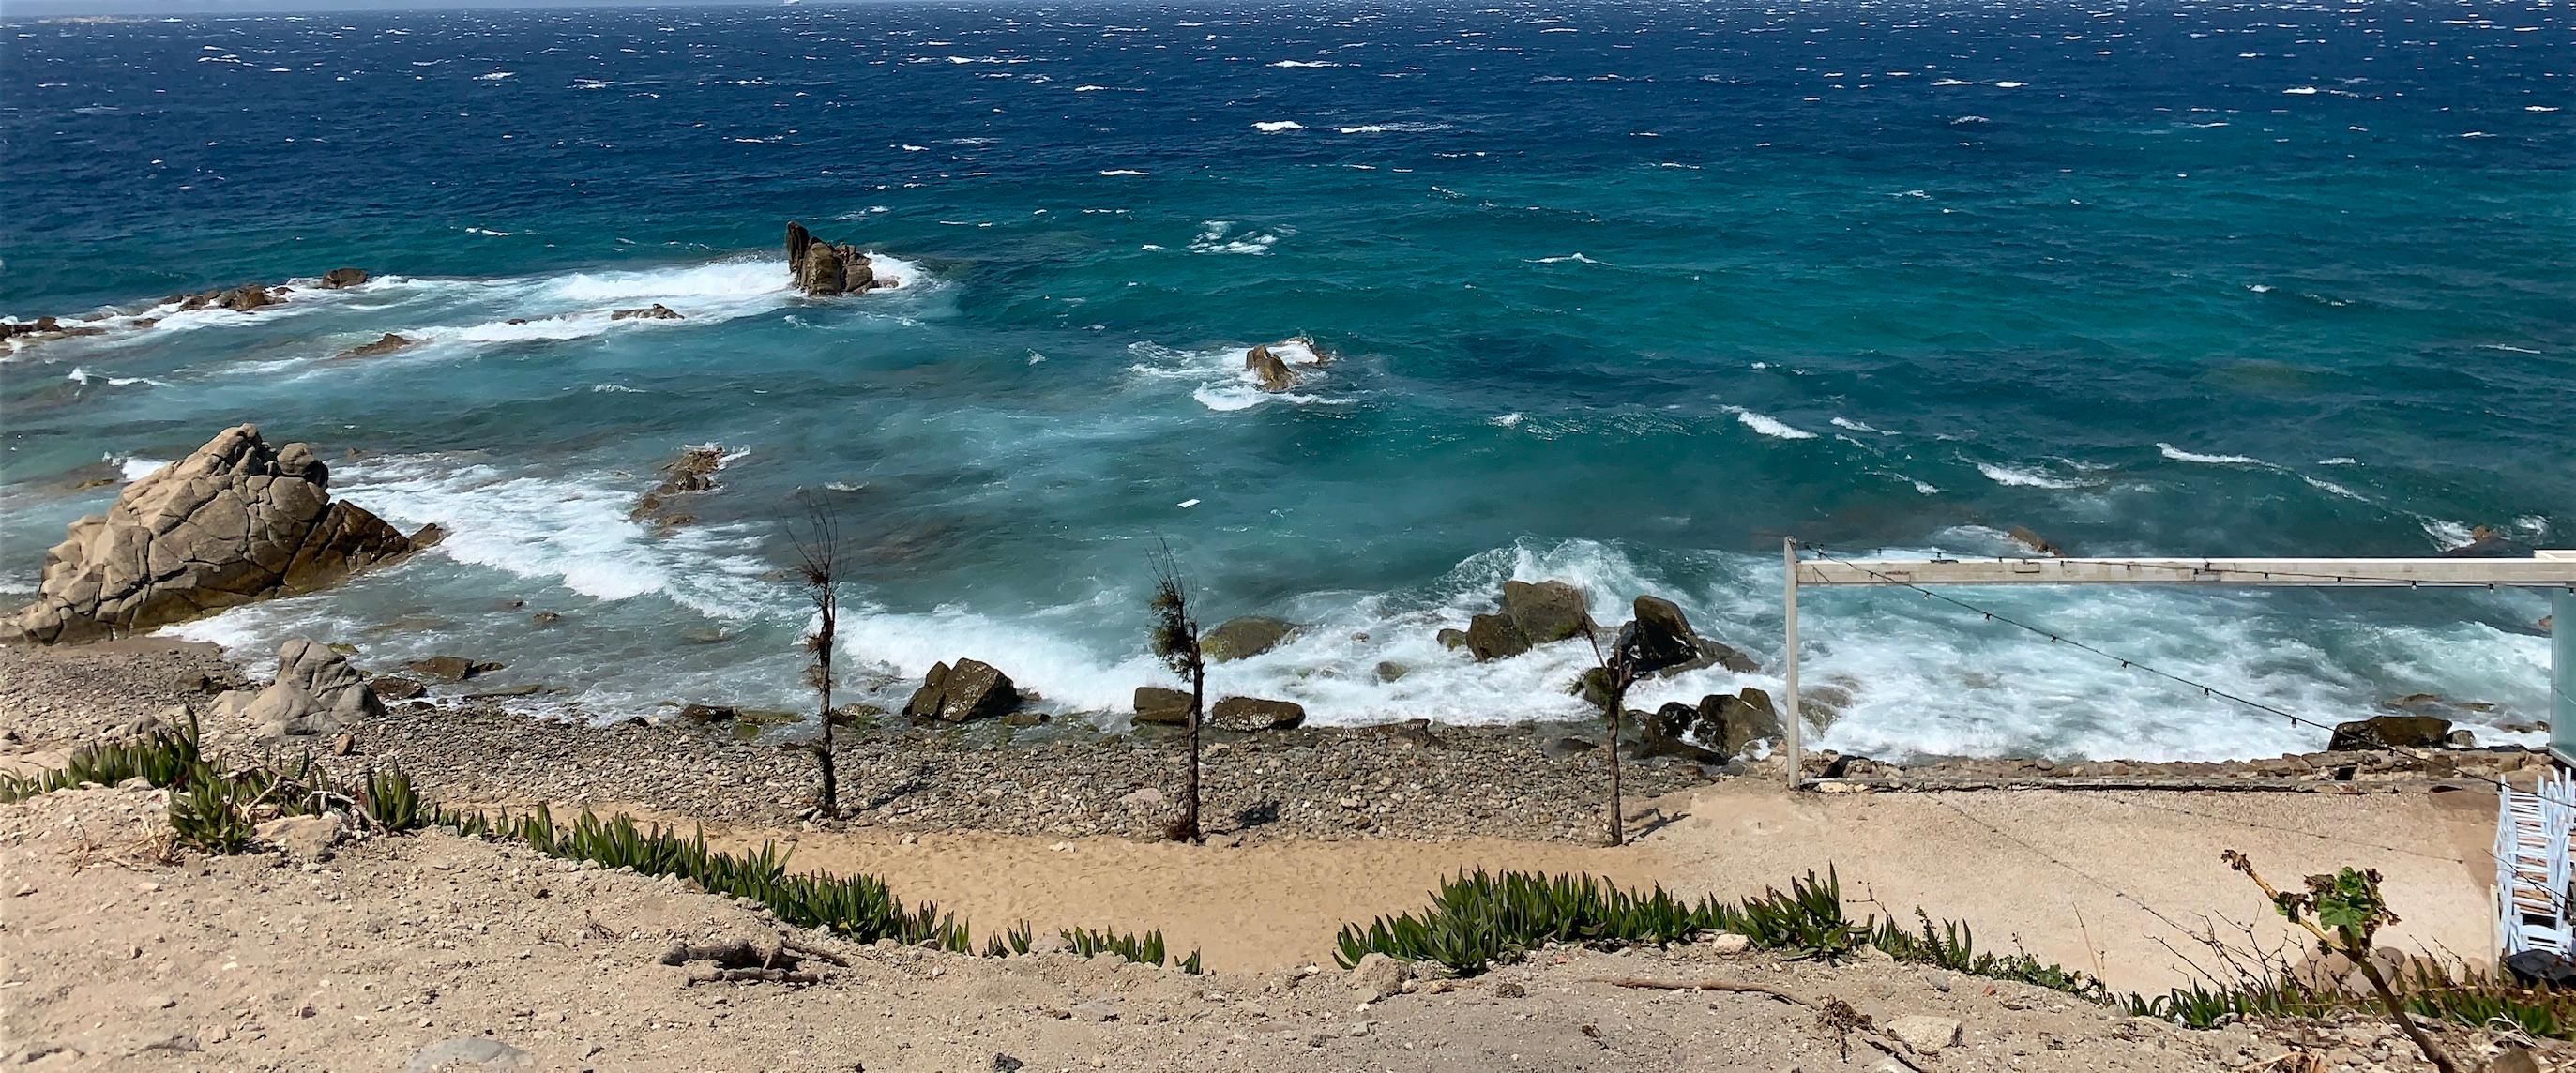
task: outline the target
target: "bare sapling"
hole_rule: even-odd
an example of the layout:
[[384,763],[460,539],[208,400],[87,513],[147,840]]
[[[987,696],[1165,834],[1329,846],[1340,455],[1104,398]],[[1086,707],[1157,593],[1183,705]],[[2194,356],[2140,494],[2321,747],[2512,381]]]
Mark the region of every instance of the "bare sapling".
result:
[[2304,891],[2279,891],[2263,878],[2246,855],[2232,849],[2221,852],[2222,861],[2254,882],[2283,917],[2312,935],[2320,953],[2347,958],[2372,987],[2386,1012],[2440,1073],[2458,1073],[2458,1067],[2410,1017],[2403,1003],[2373,959],[2375,933],[2381,926],[2397,923],[2399,918],[2388,908],[2379,887],[2377,870],[2342,869],[2334,875],[2308,875]]
[[1186,724],[1187,756],[1182,795],[1182,813],[1166,832],[1173,841],[1203,842],[1200,820],[1200,775],[1202,727],[1204,720],[1205,664],[1198,623],[1192,615],[1187,590],[1168,544],[1159,546],[1152,560],[1157,584],[1149,605],[1152,620],[1150,646],[1155,656],[1190,685],[1190,700]]
[[788,534],[798,556],[797,576],[807,589],[816,610],[816,625],[801,641],[814,662],[806,669],[807,682],[817,691],[820,732],[813,748],[819,767],[818,807],[824,816],[837,818],[837,780],[834,755],[833,656],[837,623],[837,585],[840,557],[836,520],[832,513],[810,494],[799,494],[808,516],[806,533],[800,535],[791,524]]

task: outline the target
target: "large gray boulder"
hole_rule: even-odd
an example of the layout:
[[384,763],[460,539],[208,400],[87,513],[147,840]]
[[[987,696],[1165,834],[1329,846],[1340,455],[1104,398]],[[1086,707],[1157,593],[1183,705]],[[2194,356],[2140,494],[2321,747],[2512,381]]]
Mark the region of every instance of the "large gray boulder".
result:
[[36,600],[17,612],[16,631],[35,643],[83,641],[139,632],[246,603],[325,588],[360,570],[398,560],[417,548],[414,540],[364,509],[327,497],[327,469],[304,443],[271,450],[252,424],[229,428],[192,454],[131,484],[106,514],[73,522],[65,540],[49,551]]
[[216,700],[216,714],[248,723],[259,740],[273,744],[295,739],[335,734],[366,717],[385,714],[365,675],[321,642],[290,638],[280,647],[277,679],[262,690],[232,690]]
[[913,720],[958,723],[1001,716],[1018,708],[1022,698],[1009,676],[990,665],[971,659],[960,659],[953,667],[946,663],[935,664],[905,708],[905,715]]
[[1536,583],[1506,581],[1502,588],[1501,613],[1507,617],[1532,646],[1551,643],[1580,635],[1593,624],[1587,615],[1585,593],[1567,582],[1552,580]]
[[1201,640],[1201,651],[1213,662],[1224,662],[1252,657],[1273,649],[1293,635],[1296,629],[1294,624],[1279,619],[1261,616],[1246,616],[1230,620],[1209,631]]

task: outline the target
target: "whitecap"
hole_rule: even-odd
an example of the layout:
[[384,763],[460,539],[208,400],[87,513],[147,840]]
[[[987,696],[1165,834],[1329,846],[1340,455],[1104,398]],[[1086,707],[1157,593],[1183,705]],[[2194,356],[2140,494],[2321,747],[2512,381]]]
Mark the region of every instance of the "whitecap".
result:
[[1302,123],[1294,121],[1284,121],[1255,122],[1251,126],[1265,133],[1278,133],[1288,131],[1305,129]]
[[1976,84],[1971,81],[1953,78],[1942,78],[1935,81],[1930,85],[1937,87],[1964,86]]
[[2300,86],[2286,89],[2281,92],[2287,95],[2314,95],[2322,92],[2315,86]]
[[2158,442],[2157,446],[2161,455],[2170,460],[2204,464],[2248,465],[2269,465],[2261,460],[2250,456],[2226,454],[2205,454],[2186,451],[2168,443]]
[[2339,484],[2301,474],[2301,479],[2310,486],[2337,496],[2367,502],[2369,498]]
[[1281,60],[1267,65],[1274,68],[1329,68],[1343,66],[1336,63],[1320,61]]
[[1999,88],[2005,88],[2009,89],[2026,87],[2028,83],[2020,81],[1998,81],[1993,84]]
[[1234,221],[1203,221],[1203,230],[1188,246],[1194,252],[1204,254],[1264,255],[1280,240],[1277,235],[1255,230],[1236,232]]
[[1487,419],[1488,423],[1506,429],[1518,427],[1525,419],[1525,414],[1515,411],[1495,416]]
[[1975,464],[1979,472],[1994,482],[2001,485],[2059,490],[2073,489],[2083,487],[2082,483],[2053,475],[2034,467],[1981,462]]
[[1131,169],[1113,169],[1100,171],[1099,175],[1106,177],[1121,176],[1145,176],[1149,174],[1147,171]]
[[515,76],[515,72],[507,71],[497,71],[487,74],[475,76],[476,81],[495,81],[504,80]]
[[1525,263],[1544,264],[1553,264],[1571,262],[1593,265],[1602,265],[1604,262],[1593,259],[1580,252],[1570,254],[1545,257],[1533,259],[1524,259]]
[[1724,406],[1723,410],[1734,415],[1740,423],[1762,435],[1773,438],[1793,440],[1814,439],[1817,434],[1787,424],[1767,415],[1736,406]]
[[1976,125],[1989,123],[1991,121],[1986,117],[1975,115],[1963,115],[1950,120],[1950,125]]

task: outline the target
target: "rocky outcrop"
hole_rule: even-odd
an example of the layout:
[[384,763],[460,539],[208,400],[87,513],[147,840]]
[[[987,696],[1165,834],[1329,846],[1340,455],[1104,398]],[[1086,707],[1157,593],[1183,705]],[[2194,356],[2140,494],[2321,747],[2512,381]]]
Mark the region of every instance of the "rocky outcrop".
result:
[[1780,739],[1784,725],[1772,699],[1766,691],[1747,686],[1736,695],[1712,694],[1702,698],[1691,721],[1691,729],[1701,742],[1728,757],[1745,757],[1753,744]]
[[179,311],[185,312],[208,308],[219,308],[248,313],[283,302],[292,289],[287,287],[271,287],[253,283],[227,289],[217,289],[190,295],[175,296],[168,301],[177,303]]
[[1021,703],[1020,693],[1006,674],[987,664],[971,659],[960,659],[953,667],[945,662],[933,666],[906,706],[903,714],[917,722],[931,721],[958,723],[1002,716],[1016,709]]
[[16,321],[0,323],[0,340],[36,342],[59,338],[105,334],[106,328],[89,325],[65,325],[55,316],[43,316],[30,321]]
[[2417,749],[2440,748],[2446,744],[2452,725],[2449,720],[2427,715],[2387,715],[2338,724],[2333,731],[2327,749],[2332,752],[2384,749]]
[[1296,629],[1294,624],[1279,619],[1261,616],[1245,616],[1228,621],[1209,631],[1201,640],[1201,650],[1213,662],[1226,662],[1258,655],[1273,649],[1293,635]]
[[1279,357],[1266,345],[1256,345],[1247,352],[1244,368],[1254,376],[1263,391],[1284,392],[1295,385],[1296,377],[1284,360]]
[[[1593,625],[1585,610],[1585,598],[1582,591],[1563,581],[1528,583],[1515,580],[1504,582],[1499,612],[1474,616],[1460,640],[1478,662],[1519,656],[1536,646],[1581,635]],[[1460,648],[1451,642],[1450,631],[1442,631],[1442,644]]]
[[451,655],[435,655],[405,663],[404,668],[410,672],[443,682],[461,682],[482,674],[503,669],[504,665],[496,662],[477,661]]
[[621,309],[612,311],[610,320],[643,319],[670,320],[685,319],[683,315],[660,303],[655,303],[648,307]]
[[398,334],[385,333],[380,339],[344,350],[336,357],[341,358],[359,358],[379,356],[395,352],[416,345],[418,341]]
[[1302,706],[1293,702],[1244,697],[1225,697],[1215,702],[1209,713],[1211,720],[1219,725],[1230,729],[1252,731],[1287,730],[1301,726],[1307,714]]
[[280,647],[277,679],[261,690],[231,690],[216,701],[215,711],[220,717],[247,722],[258,739],[271,744],[338,733],[366,717],[385,714],[365,675],[349,664],[346,657],[319,642],[292,638]]
[[301,442],[272,450],[251,424],[225,430],[196,452],[129,485],[106,514],[83,518],[70,526],[65,540],[49,551],[36,601],[17,612],[16,631],[29,640],[45,643],[88,640],[148,630],[236,605],[324,588],[358,571],[398,560],[420,545],[365,509],[327,497],[327,467]]
[[372,278],[369,272],[356,268],[344,267],[330,270],[320,277],[317,285],[323,289],[340,289],[364,284]]
[[2013,526],[2005,533],[2009,539],[2038,555],[2049,557],[2063,557],[2067,554],[2060,546],[2028,528],[2020,526]]
[[1639,595],[1632,603],[1633,620],[1622,627],[1617,640],[1621,651],[1631,651],[1648,677],[1665,677],[1714,665],[1736,673],[1755,673],[1760,666],[1748,656],[1730,646],[1698,635],[1679,606],[1671,601],[1649,595]]
[[693,521],[696,516],[678,511],[675,501],[681,496],[714,490],[717,486],[715,476],[725,464],[726,454],[720,445],[711,444],[686,448],[678,458],[662,467],[664,479],[640,498],[630,513],[631,520],[652,522],[666,529]]
[[1163,687],[1141,686],[1136,689],[1133,702],[1134,714],[1135,725],[1187,726],[1191,695],[1185,691]]
[[898,281],[878,278],[865,252],[850,244],[835,244],[814,238],[799,222],[789,222],[786,232],[787,257],[793,284],[810,296],[836,296],[895,286]]

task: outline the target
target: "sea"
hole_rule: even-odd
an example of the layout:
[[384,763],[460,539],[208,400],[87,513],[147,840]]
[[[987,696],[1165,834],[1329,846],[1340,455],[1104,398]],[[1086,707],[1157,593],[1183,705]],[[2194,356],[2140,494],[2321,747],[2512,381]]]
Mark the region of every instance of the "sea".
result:
[[[506,663],[476,687],[540,685],[531,716],[615,720],[697,702],[797,710],[811,606],[786,570],[810,503],[834,518],[844,553],[843,698],[896,706],[932,663],[973,657],[998,665],[1061,722],[1118,727],[1136,686],[1172,682],[1146,648],[1155,553],[1168,547],[1207,624],[1256,613],[1300,624],[1289,644],[1212,671],[1212,690],[1299,701],[1316,724],[1581,718],[1566,685],[1594,656],[1579,640],[1479,664],[1438,644],[1513,578],[1573,581],[1608,624],[1641,592],[1667,597],[1762,668],[1700,670],[1640,687],[1637,706],[1782,683],[1784,539],[1847,558],[2025,555],[2016,526],[2080,556],[2408,556],[2438,553],[2485,527],[2515,548],[2576,545],[2576,24],[2561,2],[859,3],[16,21],[0,24],[0,314],[95,317],[104,334],[16,346],[0,362],[0,601],[26,599],[64,526],[235,422],[316,447],[340,498],[450,537],[397,569],[170,628],[257,661],[290,636],[350,643],[372,667],[443,652]],[[1804,676],[1841,702],[1810,744],[1876,756],[2247,757],[2321,748],[2324,734],[2217,693],[2329,723],[2437,693],[2485,743],[2535,742],[2548,709],[2546,599],[2528,592],[2147,587],[1807,591],[1800,616]],[[820,300],[791,289],[781,242],[788,220],[865,249],[893,289]],[[254,313],[174,310],[168,296],[249,282],[288,283],[350,265],[375,278]],[[674,528],[630,516],[663,465],[703,444],[727,462]],[[1242,371],[1246,348],[1305,335],[1334,359],[1270,394]],[[378,358],[334,357],[390,332],[420,343]],[[610,319],[659,302],[685,319]]]

